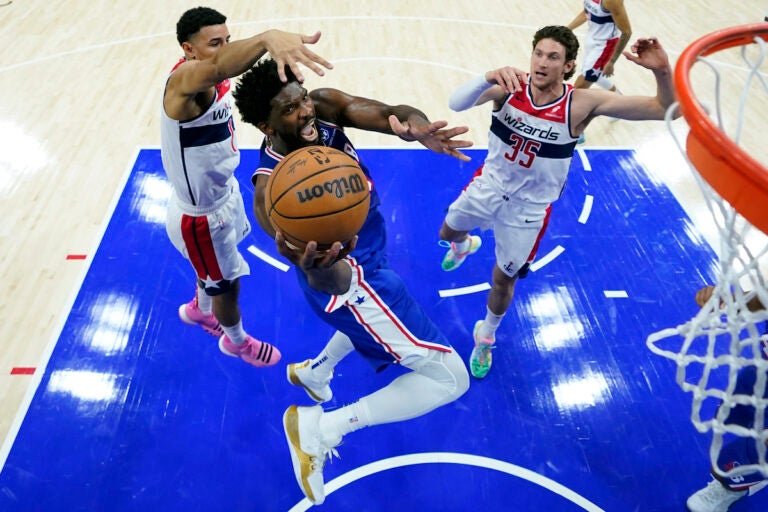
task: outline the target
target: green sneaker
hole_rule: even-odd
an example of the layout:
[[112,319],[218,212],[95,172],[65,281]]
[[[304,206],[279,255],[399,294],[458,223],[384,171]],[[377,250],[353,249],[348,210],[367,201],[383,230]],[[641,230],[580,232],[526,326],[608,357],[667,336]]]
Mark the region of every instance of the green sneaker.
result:
[[475,346],[470,356],[469,362],[471,374],[476,378],[484,378],[490,370],[492,363],[492,354],[491,350],[495,348],[495,339],[478,339],[478,334],[480,327],[484,321],[479,319],[475,324],[473,331],[473,337]]
[[442,269],[445,271],[452,271],[457,269],[463,263],[467,256],[475,253],[482,246],[482,240],[479,236],[473,235],[469,237],[470,239],[470,249],[462,253],[458,253],[454,251],[455,244],[451,243],[449,248],[442,262]]

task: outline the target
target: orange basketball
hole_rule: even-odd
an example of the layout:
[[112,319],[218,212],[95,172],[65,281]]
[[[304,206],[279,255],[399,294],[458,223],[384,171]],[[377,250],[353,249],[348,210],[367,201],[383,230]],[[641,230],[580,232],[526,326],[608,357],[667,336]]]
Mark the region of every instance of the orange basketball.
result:
[[283,234],[287,242],[299,249],[303,249],[309,241],[317,241],[319,250],[327,250],[336,240],[345,244],[357,234],[362,227],[369,211],[370,193],[367,178],[356,161],[342,151],[322,146],[310,146],[295,151],[289,154],[275,167],[266,184],[265,207],[272,226]]

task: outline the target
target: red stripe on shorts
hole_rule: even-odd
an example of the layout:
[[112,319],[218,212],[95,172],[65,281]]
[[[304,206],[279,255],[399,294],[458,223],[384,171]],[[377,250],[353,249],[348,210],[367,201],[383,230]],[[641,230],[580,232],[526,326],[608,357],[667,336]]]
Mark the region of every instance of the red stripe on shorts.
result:
[[182,235],[191,261],[199,278],[204,279],[210,278],[217,281],[224,279],[217,260],[212,240],[207,217],[198,217],[183,215],[181,223]]

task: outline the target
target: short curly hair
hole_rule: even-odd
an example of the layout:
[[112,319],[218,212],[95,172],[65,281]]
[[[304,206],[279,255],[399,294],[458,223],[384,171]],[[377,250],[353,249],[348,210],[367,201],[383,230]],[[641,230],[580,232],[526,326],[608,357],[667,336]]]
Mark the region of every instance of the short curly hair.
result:
[[260,123],[268,121],[272,109],[271,102],[283,89],[287,85],[298,80],[289,66],[285,66],[285,71],[287,82],[282,82],[279,77],[276,62],[270,57],[259,61],[241,77],[233,92],[235,103],[241,115],[242,121],[256,126]]
[[214,25],[225,24],[227,17],[211,8],[201,6],[187,10],[179,19],[176,26],[176,31],[177,39],[180,45],[187,41],[204,27]]
[[[579,42],[572,30],[564,26],[545,26],[537,31],[534,36],[531,48],[535,49],[536,45],[543,39],[552,39],[565,47],[566,51],[565,58],[566,62],[576,59],[579,47]],[[564,78],[567,80],[571,78],[575,72],[575,66],[572,70],[565,74]]]

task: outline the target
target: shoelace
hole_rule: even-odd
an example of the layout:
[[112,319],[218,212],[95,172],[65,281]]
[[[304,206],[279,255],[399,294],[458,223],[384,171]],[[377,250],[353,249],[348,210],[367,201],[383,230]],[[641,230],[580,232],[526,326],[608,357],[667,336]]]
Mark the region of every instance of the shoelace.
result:
[[[316,457],[311,457],[311,471],[315,472],[318,468],[322,472],[326,459],[327,460],[332,463],[334,455],[337,459],[341,458],[338,452],[335,447],[326,447],[321,445],[320,456]],[[317,460],[319,458],[320,460],[319,465]]]

